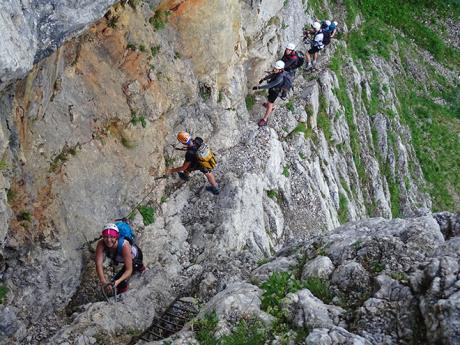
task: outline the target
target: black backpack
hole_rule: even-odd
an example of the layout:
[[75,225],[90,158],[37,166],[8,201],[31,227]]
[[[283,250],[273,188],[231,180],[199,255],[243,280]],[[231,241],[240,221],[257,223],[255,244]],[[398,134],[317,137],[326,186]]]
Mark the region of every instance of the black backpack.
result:
[[331,39],[331,32],[330,32],[326,30],[322,30],[323,36],[323,41],[322,41],[324,46],[328,45],[330,43]]

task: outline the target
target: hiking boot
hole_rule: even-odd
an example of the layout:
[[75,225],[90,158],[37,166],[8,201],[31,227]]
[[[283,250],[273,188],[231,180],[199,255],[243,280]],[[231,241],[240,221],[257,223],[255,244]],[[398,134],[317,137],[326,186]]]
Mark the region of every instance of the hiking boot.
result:
[[268,121],[262,118],[262,120],[261,118],[258,122],[258,126],[261,127],[266,126]]
[[185,181],[189,181],[190,179],[190,178],[189,174],[183,172],[179,172],[178,174],[180,178],[181,179]]
[[282,100],[286,100],[287,99],[287,95],[286,92],[282,92],[280,96],[280,97]]
[[220,193],[220,189],[217,187],[211,186],[207,186],[206,189],[208,191],[214,194],[214,195],[218,195]]

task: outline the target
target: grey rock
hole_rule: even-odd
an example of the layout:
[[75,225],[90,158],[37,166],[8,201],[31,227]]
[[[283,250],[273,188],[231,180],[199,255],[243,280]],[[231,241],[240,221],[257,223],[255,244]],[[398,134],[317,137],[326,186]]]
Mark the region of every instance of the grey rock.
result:
[[343,328],[339,327],[332,327],[330,328],[316,328],[312,330],[305,340],[307,345],[371,345],[372,343],[360,336],[349,332]]
[[25,2],[15,1],[3,2],[1,8],[0,29],[5,45],[0,52],[0,90],[11,80],[22,77],[32,69],[32,65],[52,53],[67,40],[82,32],[88,25],[101,18],[111,5],[117,1],[109,0],[90,1],[86,0],[77,2],[53,0],[44,4],[37,0]]
[[331,260],[326,256],[318,256],[312,260],[308,261],[304,266],[302,272],[302,281],[309,277],[317,277],[325,279],[328,279],[334,270],[334,266]]

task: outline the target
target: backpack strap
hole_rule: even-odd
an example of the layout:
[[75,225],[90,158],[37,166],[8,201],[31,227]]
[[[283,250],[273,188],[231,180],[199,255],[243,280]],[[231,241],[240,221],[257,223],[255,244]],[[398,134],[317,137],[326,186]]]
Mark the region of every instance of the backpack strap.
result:
[[119,237],[118,239],[117,252],[116,256],[122,256],[122,250],[125,238],[123,237]]

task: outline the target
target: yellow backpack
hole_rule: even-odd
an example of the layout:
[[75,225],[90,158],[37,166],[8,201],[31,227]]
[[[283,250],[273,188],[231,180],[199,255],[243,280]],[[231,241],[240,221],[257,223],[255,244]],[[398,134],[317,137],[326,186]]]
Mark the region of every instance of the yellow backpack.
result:
[[203,141],[201,138],[197,137],[198,138],[195,138],[194,142],[199,145],[196,154],[197,161],[199,166],[204,169],[211,170],[215,168],[217,164],[217,162],[214,154],[209,148]]

